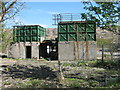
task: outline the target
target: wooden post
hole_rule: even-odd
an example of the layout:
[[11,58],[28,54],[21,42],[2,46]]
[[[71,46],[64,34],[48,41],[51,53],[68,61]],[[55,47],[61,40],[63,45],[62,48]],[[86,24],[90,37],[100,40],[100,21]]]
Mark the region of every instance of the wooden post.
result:
[[63,76],[61,64],[60,60],[58,60],[58,65],[59,69],[57,75],[58,82],[61,84],[64,83],[64,76]]
[[102,63],[104,63],[104,46],[102,44]]

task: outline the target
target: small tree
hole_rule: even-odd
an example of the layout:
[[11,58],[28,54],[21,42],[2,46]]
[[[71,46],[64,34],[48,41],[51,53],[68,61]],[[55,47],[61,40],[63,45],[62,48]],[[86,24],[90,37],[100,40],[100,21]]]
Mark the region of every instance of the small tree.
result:
[[104,29],[118,33],[117,30],[118,26],[117,24],[119,20],[119,15],[120,7],[119,5],[120,3],[116,1],[115,3],[115,1],[111,2],[96,2],[96,0],[93,1],[95,1],[94,4],[91,2],[83,2],[84,6],[84,9],[88,11],[87,13],[82,13],[81,16],[82,14],[82,19],[87,20],[91,20],[89,21],[93,20],[91,21],[96,21],[97,26],[103,29]]
[[[105,29],[109,31],[111,31],[120,37],[119,31],[118,29],[119,25],[117,25],[119,21],[120,17],[119,14],[120,16],[120,3],[119,1],[107,2],[97,2],[97,0],[94,0],[94,3],[90,2],[83,2],[84,6],[84,9],[87,10],[87,13],[82,13],[81,16],[82,14],[82,19],[90,21],[95,21],[98,28],[99,26],[101,29]],[[112,59],[113,52],[113,48],[114,48],[112,44],[111,43],[112,48],[111,46],[111,57]],[[116,43],[118,43],[117,41]]]
[[19,2],[18,0],[14,0],[4,1],[6,0],[2,1],[4,0],[0,1],[0,9],[1,7],[0,12],[0,35],[1,39],[0,46],[2,49],[2,51],[4,51],[10,43],[12,40],[12,35],[10,31],[12,30],[9,29],[5,29],[5,25],[6,25],[8,21],[13,20],[14,20],[15,16],[19,14],[18,13],[24,8],[24,2]]

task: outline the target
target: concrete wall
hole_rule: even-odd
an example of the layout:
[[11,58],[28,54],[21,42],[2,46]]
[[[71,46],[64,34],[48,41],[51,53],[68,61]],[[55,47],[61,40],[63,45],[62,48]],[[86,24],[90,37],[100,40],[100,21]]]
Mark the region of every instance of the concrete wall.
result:
[[25,49],[25,44],[23,42],[12,44],[13,45],[9,46],[8,55],[8,57],[19,59],[18,58],[24,59],[26,57],[25,52],[26,54]]
[[9,45],[8,56],[9,57],[17,59],[25,59],[26,57],[26,46],[31,46],[31,55],[33,59],[39,59],[39,44],[41,43],[36,42],[28,43],[30,42],[23,43],[25,42],[22,42],[13,44],[10,46]]
[[8,57],[13,58],[20,58],[20,50],[18,44],[19,43],[16,43],[9,46],[8,54]]
[[59,42],[58,45],[58,59],[61,60],[74,60],[75,59],[74,50],[74,43],[68,42]]
[[59,42],[58,45],[58,56],[59,60],[78,60],[82,59],[91,60],[95,60],[96,58],[97,51],[96,48],[96,42],[94,41],[89,41],[85,42],[83,41],[80,42],[73,41],[69,42]]

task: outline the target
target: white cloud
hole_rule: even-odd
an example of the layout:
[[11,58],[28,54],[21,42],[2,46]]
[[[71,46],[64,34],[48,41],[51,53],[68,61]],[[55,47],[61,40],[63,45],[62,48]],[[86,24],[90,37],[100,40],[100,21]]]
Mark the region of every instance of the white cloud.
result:
[[41,24],[29,24],[25,23],[25,25],[39,25],[43,27],[47,27],[47,25]]
[[43,27],[47,27],[47,25],[42,24],[38,24]]
[[49,11],[46,13],[51,14],[59,14],[59,12]]

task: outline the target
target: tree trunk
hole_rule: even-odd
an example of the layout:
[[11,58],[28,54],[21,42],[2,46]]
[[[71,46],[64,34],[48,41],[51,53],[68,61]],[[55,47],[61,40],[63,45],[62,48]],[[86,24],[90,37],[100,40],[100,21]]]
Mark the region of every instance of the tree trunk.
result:
[[58,82],[61,84],[64,83],[64,77],[62,72],[62,68],[61,65],[60,60],[58,60],[58,65],[59,69],[57,75]]

